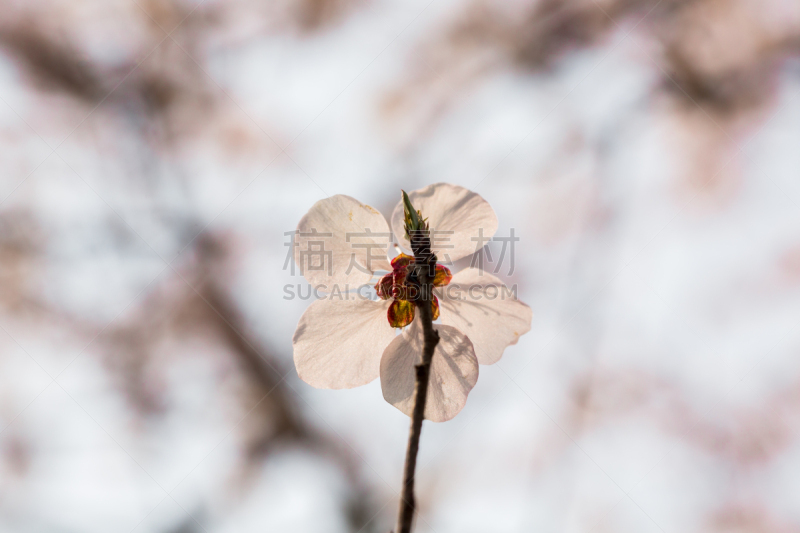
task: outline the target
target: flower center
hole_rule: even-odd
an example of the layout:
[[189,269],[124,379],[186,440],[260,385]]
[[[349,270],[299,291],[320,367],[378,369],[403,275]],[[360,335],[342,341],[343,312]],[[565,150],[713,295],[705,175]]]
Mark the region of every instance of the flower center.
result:
[[[417,286],[409,282],[409,277],[415,266],[415,258],[405,254],[400,254],[391,261],[392,271],[381,278],[375,286],[376,291],[379,297],[384,300],[393,300],[388,311],[387,316],[389,323],[392,327],[405,327],[413,321],[415,304],[419,297],[419,290]],[[433,282],[434,287],[446,286],[450,282],[453,276],[447,267],[437,264],[435,268],[435,274]],[[433,321],[439,317],[439,307],[438,300],[434,294],[431,303],[432,307]]]

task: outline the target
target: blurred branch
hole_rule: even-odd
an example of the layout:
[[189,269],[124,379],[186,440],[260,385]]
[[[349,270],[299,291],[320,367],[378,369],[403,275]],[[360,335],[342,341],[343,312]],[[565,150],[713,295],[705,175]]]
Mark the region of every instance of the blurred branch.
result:
[[80,52],[65,39],[58,39],[52,34],[30,20],[22,20],[12,23],[6,22],[0,26],[0,44],[10,50],[15,57],[25,66],[35,82],[44,89],[64,92],[89,103],[96,103],[101,100],[106,91],[102,83],[101,78],[87,59],[81,57]]

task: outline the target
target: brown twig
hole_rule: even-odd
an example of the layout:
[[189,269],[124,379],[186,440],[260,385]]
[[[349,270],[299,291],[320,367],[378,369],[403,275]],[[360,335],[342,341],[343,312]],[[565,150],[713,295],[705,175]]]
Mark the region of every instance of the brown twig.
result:
[[406,455],[397,526],[398,533],[411,533],[415,508],[414,485],[416,463],[425,408],[432,358],[440,337],[433,327],[433,316],[431,304],[433,300],[433,280],[435,273],[436,258],[431,251],[429,233],[425,231],[411,237],[411,244],[415,257],[415,270],[411,277],[416,279],[419,289],[419,296],[416,300],[416,307],[423,329],[424,342],[420,362],[416,365],[415,400]]

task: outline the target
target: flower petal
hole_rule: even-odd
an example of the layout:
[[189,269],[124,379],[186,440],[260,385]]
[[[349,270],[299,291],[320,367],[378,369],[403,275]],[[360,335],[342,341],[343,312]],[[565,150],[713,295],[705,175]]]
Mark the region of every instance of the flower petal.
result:
[[401,253],[393,259],[392,258],[391,265],[394,270],[400,269],[406,267],[414,262],[414,257],[403,253]]
[[[478,380],[479,366],[471,341],[462,333],[451,326],[436,325],[440,339],[433,356],[425,410],[425,418],[434,422],[442,422],[453,418],[465,405],[468,394]],[[415,366],[420,358],[423,345],[422,327],[419,320],[415,320],[403,333],[392,341],[386,349],[381,360],[380,370],[382,390],[385,400],[409,416],[413,411],[415,379]]]
[[431,300],[432,314],[432,320],[436,321],[439,317],[440,313],[440,311],[438,299],[434,294],[432,302]]
[[378,377],[381,355],[386,347],[396,336],[396,331],[386,323],[386,312],[391,302],[385,301],[372,301],[358,298],[351,300],[323,299],[313,302],[301,317],[293,337],[294,361],[299,377],[314,387],[335,389],[352,388],[366,384]]
[[387,249],[392,239],[390,229],[383,215],[371,207],[360,203],[354,198],[342,194],[318,201],[299,222],[295,236],[294,257],[299,270],[313,286],[339,284],[342,291],[345,285],[355,288],[369,281],[376,270],[390,270],[390,265],[387,256]]
[[435,268],[435,277],[433,281],[434,286],[437,287],[444,286],[450,283],[452,279],[452,274],[449,268],[439,264],[437,264]]
[[509,289],[495,276],[475,268],[469,268],[456,273],[448,286],[433,290],[440,297],[441,323],[453,326],[466,334],[473,343],[478,360],[482,364],[493,364],[500,359],[505,348],[516,343],[521,335],[529,331],[532,317],[531,308],[519,301]]
[[[437,183],[412,192],[408,195],[414,207],[420,211],[427,219],[432,232],[432,249],[442,263],[450,263],[462,257],[472,254],[482,247],[496,232],[498,224],[497,218],[491,206],[479,195],[462,187],[444,183]],[[391,217],[393,231],[399,244],[410,250],[410,244],[405,235],[403,202],[399,201]]]
[[401,300],[394,300],[388,309],[387,314],[389,325],[394,328],[402,328],[407,326],[412,323],[415,315],[415,304],[409,301]]

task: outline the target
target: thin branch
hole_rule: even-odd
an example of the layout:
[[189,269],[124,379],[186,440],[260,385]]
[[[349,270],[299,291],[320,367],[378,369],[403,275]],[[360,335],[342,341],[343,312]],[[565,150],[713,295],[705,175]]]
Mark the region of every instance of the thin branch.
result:
[[397,528],[398,533],[410,533],[416,505],[414,494],[415,471],[426,401],[432,358],[440,337],[433,327],[433,315],[431,303],[433,299],[433,280],[435,273],[436,257],[431,253],[429,232],[425,231],[411,237],[411,243],[415,256],[415,271],[411,278],[416,278],[421,294],[416,301],[416,307],[423,329],[424,343],[420,361],[416,366],[415,399],[405,463]]

